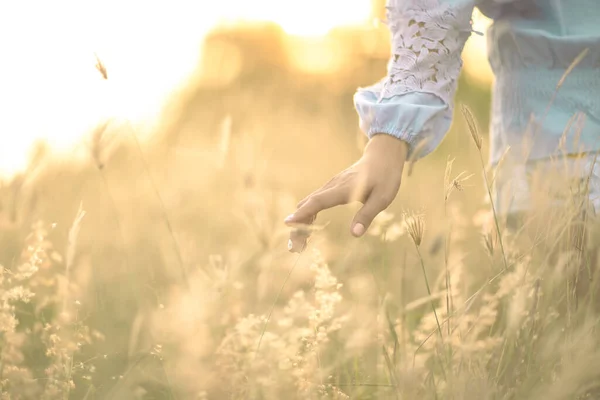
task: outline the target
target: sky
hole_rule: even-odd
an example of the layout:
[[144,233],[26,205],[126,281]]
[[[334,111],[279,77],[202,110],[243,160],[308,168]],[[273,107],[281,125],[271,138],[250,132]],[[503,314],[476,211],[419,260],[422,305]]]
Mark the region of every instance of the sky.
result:
[[[100,1],[72,0],[3,0],[0,4],[0,176],[8,176],[25,168],[32,143],[43,138],[56,152],[69,152],[91,128],[107,117],[122,117],[150,128],[169,95],[181,86],[198,65],[202,39],[210,29],[224,21],[264,20],[277,22],[289,34],[310,37],[322,35],[337,25],[369,24],[370,0],[305,0],[301,2],[288,0],[228,0],[224,1],[188,0],[104,0]],[[105,81],[94,67],[96,63],[95,54],[108,66],[109,80]]]

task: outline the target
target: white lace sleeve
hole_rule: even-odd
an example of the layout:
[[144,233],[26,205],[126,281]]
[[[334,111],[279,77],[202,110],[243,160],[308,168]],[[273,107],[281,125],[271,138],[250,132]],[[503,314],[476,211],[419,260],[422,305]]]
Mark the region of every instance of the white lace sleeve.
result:
[[466,41],[472,32],[471,21],[475,0],[388,0],[387,9],[387,21],[392,37],[391,57],[388,66],[387,76],[378,83],[367,88],[359,88],[354,98],[356,108],[360,118],[360,127],[369,137],[381,133],[389,134],[407,142],[409,146],[409,156],[420,140],[426,142],[419,152],[419,157],[425,156],[439,144],[450,126],[452,115],[452,104],[462,63],[461,54]]
[[462,64],[461,53],[472,30],[471,19],[474,5],[472,0],[389,0],[387,8],[387,22],[392,35],[392,53],[388,68],[388,74],[382,81],[366,90],[375,90],[379,93],[378,100],[410,92],[422,92],[434,94],[440,98],[447,104],[451,104]]

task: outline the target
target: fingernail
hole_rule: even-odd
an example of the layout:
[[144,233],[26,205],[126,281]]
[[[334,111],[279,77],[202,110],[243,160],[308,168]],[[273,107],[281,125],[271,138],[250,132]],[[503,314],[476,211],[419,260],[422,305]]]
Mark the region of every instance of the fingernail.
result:
[[352,234],[353,232],[354,236],[359,237],[363,235],[365,231],[365,229],[364,225],[360,223],[356,223],[352,229]]
[[284,220],[284,222],[290,222],[292,219],[293,221],[294,215],[295,214],[291,214],[287,216]]

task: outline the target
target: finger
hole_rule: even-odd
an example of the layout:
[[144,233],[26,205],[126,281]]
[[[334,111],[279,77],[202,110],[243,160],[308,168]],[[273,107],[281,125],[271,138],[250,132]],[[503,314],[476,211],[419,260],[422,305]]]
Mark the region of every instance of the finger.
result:
[[298,208],[302,207],[311,197],[312,196],[319,194],[321,191],[322,193],[322,189],[320,189],[316,191],[307,196],[299,202],[298,201],[297,208]]
[[299,253],[303,251],[306,247],[309,239],[310,239],[310,233],[306,231],[300,230],[295,230],[295,229],[290,232],[288,243],[288,250],[293,253]]
[[[323,191],[322,193],[312,196],[307,202],[292,215],[286,218],[286,223],[295,222],[312,224],[316,218],[318,212],[324,209],[333,207],[333,206],[346,203],[345,198],[348,198],[344,194],[345,190],[342,188],[336,188]],[[290,238],[288,242],[288,250],[292,252],[300,252],[304,250],[310,236],[310,231],[294,230],[290,234]]]
[[321,211],[343,204],[347,204],[349,200],[348,191],[347,187],[337,187],[325,190],[309,198],[301,207],[297,209],[295,213],[286,218],[285,222],[301,222],[314,217]]
[[371,224],[373,220],[378,214],[389,206],[393,200],[393,196],[387,195],[384,191],[378,190],[374,190],[369,196],[364,204],[355,216],[351,225],[351,232],[354,237],[362,237]]
[[[288,250],[294,253],[298,253],[304,250],[310,237],[310,230],[293,229],[290,233],[288,244]],[[301,222],[309,225],[313,223],[316,217],[313,217]]]
[[311,197],[321,193],[322,192],[333,187],[335,182],[337,182],[337,176],[328,181],[326,184],[301,200],[297,205],[297,209],[303,206]]

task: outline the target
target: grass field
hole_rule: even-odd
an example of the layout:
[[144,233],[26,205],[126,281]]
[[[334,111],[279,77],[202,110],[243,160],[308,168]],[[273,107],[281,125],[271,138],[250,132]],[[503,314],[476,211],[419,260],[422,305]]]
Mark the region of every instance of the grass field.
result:
[[[378,80],[385,71],[386,56],[372,49],[373,37],[340,31],[330,42],[344,57],[333,70],[300,68],[287,53],[284,35],[276,27],[259,26],[215,32],[208,40],[202,74],[172,105],[151,140],[141,140],[132,124],[116,119],[91,132],[74,157],[57,156],[40,144],[27,170],[0,185],[0,385],[1,399],[595,399],[600,369],[595,253],[597,229],[587,216],[581,219],[582,203],[573,195],[565,208],[551,214],[541,203],[522,229],[508,229],[506,221],[494,215],[488,192],[495,171],[486,167],[489,91],[463,76],[456,103],[470,107],[480,128],[472,129],[457,106],[453,128],[437,151],[407,170],[399,196],[362,239],[351,238],[348,227],[357,204],[320,214],[307,252],[288,254],[284,217],[295,209],[295,203],[358,158],[364,142],[350,98],[356,88]],[[571,194],[567,181],[561,188]]]

